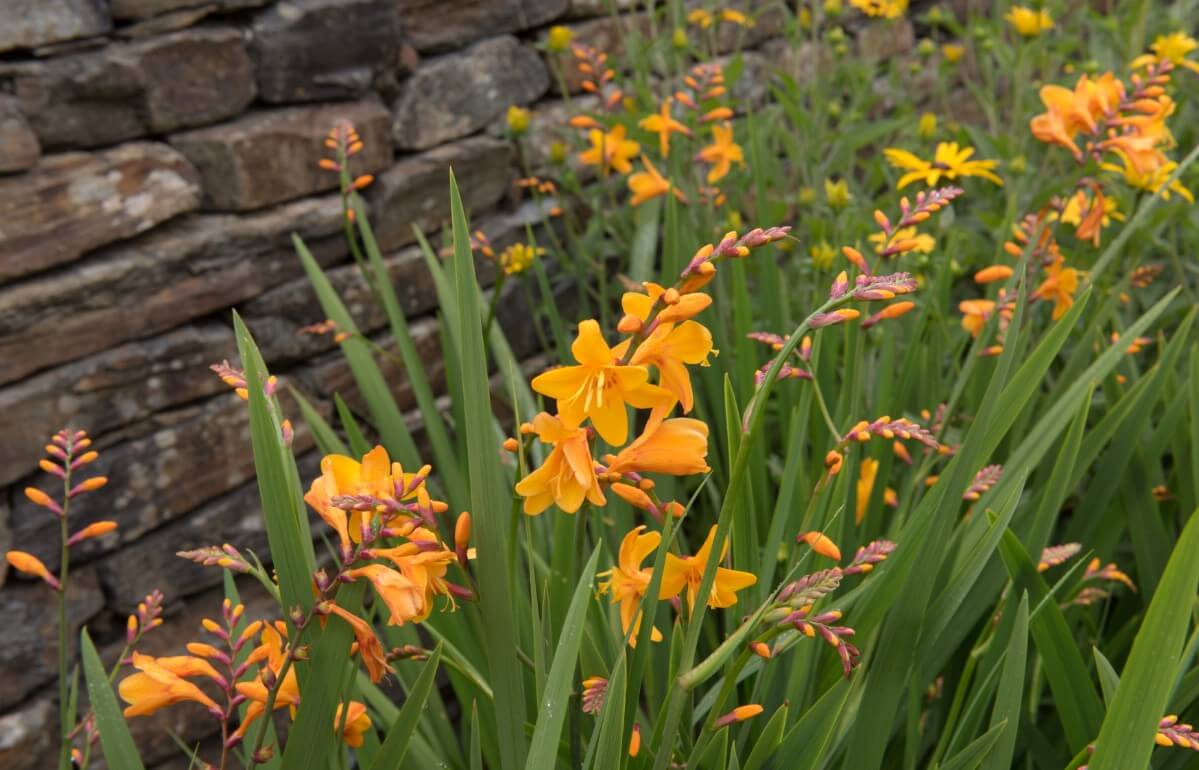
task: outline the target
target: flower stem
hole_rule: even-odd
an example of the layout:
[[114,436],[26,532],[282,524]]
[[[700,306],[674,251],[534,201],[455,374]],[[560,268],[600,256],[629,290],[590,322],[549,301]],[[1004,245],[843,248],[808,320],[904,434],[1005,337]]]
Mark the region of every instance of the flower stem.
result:
[[59,622],[58,627],[58,656],[60,733],[61,739],[58,764],[59,770],[69,770],[71,766],[71,736],[75,715],[68,713],[69,706],[68,677],[68,650],[69,638],[67,610],[67,595],[69,572],[69,540],[68,519],[70,496],[71,463],[73,459],[72,440],[68,447],[63,480],[63,501],[60,519],[60,563],[58,595]]

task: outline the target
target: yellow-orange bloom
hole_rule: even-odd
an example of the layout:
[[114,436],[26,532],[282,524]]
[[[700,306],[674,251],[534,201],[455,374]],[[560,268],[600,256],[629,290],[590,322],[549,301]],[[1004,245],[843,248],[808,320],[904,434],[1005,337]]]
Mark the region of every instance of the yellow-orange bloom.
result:
[[184,678],[201,675],[219,679],[214,669],[205,661],[187,656],[157,659],[134,651],[131,662],[137,672],[123,679],[118,687],[118,694],[128,705],[124,712],[124,717],[144,716],[152,714],[162,708],[186,701],[199,703],[215,713],[222,713],[217,704],[195,684]]
[[1065,268],[1063,259],[1059,257],[1045,269],[1046,278],[1032,295],[1036,298],[1050,300],[1054,302],[1052,318],[1057,321],[1073,304],[1078,284],[1078,271],[1073,268]]
[[350,550],[352,542],[360,542],[364,513],[360,511],[347,512],[332,503],[337,497],[354,496],[384,500],[415,500],[422,510],[436,511],[444,508],[444,503],[431,500],[423,481],[430,471],[427,467],[416,473],[405,473],[399,463],[392,463],[384,446],[376,446],[359,461],[343,455],[328,455],[321,460],[322,475],[313,481],[304,499],[338,535],[343,549]]
[[672,293],[660,285],[652,282],[644,282],[645,293],[632,291],[623,293],[621,302],[624,312],[637,318],[643,322],[648,321],[652,309],[657,305],[659,311],[655,317],[659,323],[670,323],[690,319],[708,307],[712,301],[711,296],[702,292],[682,293],[676,292]]
[[627,441],[628,429],[626,402],[636,408],[651,408],[668,405],[674,400],[669,391],[648,382],[649,372],[645,366],[619,365],[617,357],[604,339],[598,323],[591,318],[580,323],[578,336],[572,345],[572,354],[579,365],[561,367],[541,374],[531,382],[533,390],[556,399],[559,416],[566,430],[573,430],[589,417],[600,436],[611,445],[618,446]]
[[867,457],[861,461],[856,488],[856,499],[855,522],[860,525],[865,517],[872,492],[878,472],[879,463],[876,459]]
[[526,514],[538,515],[552,504],[556,504],[566,513],[575,513],[586,498],[596,505],[603,505],[606,501],[595,474],[595,464],[591,456],[587,430],[578,427],[568,428],[559,417],[542,412],[533,419],[533,428],[542,442],[553,444],[553,449],[542,465],[519,482],[514,490],[525,499],[523,509]]
[[618,124],[609,133],[597,128],[591,129],[588,134],[592,147],[579,155],[579,160],[583,163],[601,168],[601,173],[606,174],[611,170],[621,174],[627,174],[632,170],[631,161],[640,151],[639,143],[627,139],[625,126]]
[[[681,558],[667,553],[659,598],[671,598],[686,589],[689,606],[694,606],[706,567],[712,556],[712,548],[717,529],[713,525],[704,543],[695,555]],[[736,592],[753,585],[757,582],[757,577],[750,573],[718,566],[707,601],[708,607],[721,608],[731,606],[737,602]],[[719,560],[723,559],[729,547],[729,542],[726,538]]]
[[901,189],[912,182],[921,181],[934,188],[942,178],[952,181],[960,177],[979,176],[1002,187],[1004,181],[992,172],[999,165],[997,160],[969,160],[976,150],[970,147],[961,147],[955,142],[942,142],[937,145],[932,161],[925,161],[912,153],[898,148],[885,148],[884,154],[889,162],[897,168],[907,171],[897,182],[897,189]]
[[387,606],[390,614],[388,625],[400,625],[427,616],[427,610],[422,589],[402,573],[383,565],[372,564],[349,570],[345,574],[352,579],[364,578],[370,581],[377,594]]
[[706,327],[698,322],[689,320],[676,325],[668,323],[658,325],[650,335],[635,351],[631,361],[633,365],[652,365],[658,369],[660,386],[668,390],[680,403],[685,414],[690,412],[693,405],[693,390],[687,365],[708,366],[708,356],[714,352],[712,335]]
[[686,126],[673,118],[670,112],[672,99],[668,96],[662,103],[659,112],[641,120],[638,125],[647,131],[658,134],[661,154],[663,158],[669,157],[670,135],[675,132],[689,137],[692,133]]
[[636,206],[663,195],[670,193],[681,201],[684,199],[682,194],[670,181],[663,177],[654,165],[642,154],[641,160],[646,170],[629,175],[627,183],[632,194],[629,205]]
[[379,639],[370,624],[358,616],[331,602],[328,607],[329,612],[341,618],[350,626],[354,634],[358,651],[370,677],[372,682],[378,683],[386,674],[395,671],[387,661],[385,652]]
[[686,475],[709,472],[707,461],[709,426],[702,421],[690,418],[659,419],[655,416],[651,418],[644,431],[638,438],[614,456],[607,456],[609,472],[625,473],[629,472]]
[[995,307],[995,302],[991,300],[981,299],[965,300],[959,303],[959,310],[964,314],[961,323],[964,329],[970,332],[971,336],[977,338],[978,334],[982,331]]
[[[361,747],[364,741],[364,735],[371,726],[371,720],[367,711],[365,704],[357,701],[351,701],[346,711],[344,728],[341,733],[340,738],[349,746],[355,748]],[[334,732],[342,725],[342,716],[344,704],[339,704],[334,717],[333,726]]]
[[733,141],[733,127],[731,123],[727,122],[722,124],[713,126],[713,143],[701,149],[697,156],[698,159],[711,165],[706,181],[710,184],[717,182],[729,173],[732,163],[744,164],[744,158],[742,148]]
[[1013,6],[1004,17],[1022,37],[1034,37],[1054,27],[1054,22],[1047,9],[1038,10],[1022,6]]
[[[653,572],[652,568],[645,568],[641,566],[646,557],[658,547],[661,537],[657,532],[641,533],[647,528],[643,525],[635,528],[622,539],[617,565],[606,571],[599,573],[599,577],[608,577],[599,586],[600,594],[611,594],[611,604],[619,603],[623,634],[629,635],[629,645],[635,647],[641,620],[640,604],[648,588]],[[658,642],[664,637],[656,627],[651,630],[651,641]]]
[[1199,63],[1188,59],[1189,54],[1199,48],[1199,42],[1184,32],[1179,31],[1166,35],[1157,37],[1151,45],[1152,54],[1147,54],[1137,57],[1132,63],[1132,67],[1136,69],[1162,61],[1170,61],[1173,65],[1187,68],[1199,74]]
[[1074,141],[1074,137],[1080,132],[1095,134],[1099,128],[1099,120],[1113,113],[1125,97],[1124,84],[1109,71],[1093,81],[1083,74],[1073,90],[1057,85],[1045,85],[1039,93],[1047,112],[1030,119],[1030,130],[1039,141],[1067,147],[1080,160],[1083,154]]
[[421,622],[430,614],[435,595],[450,596],[449,585],[445,579],[448,565],[456,561],[455,553],[444,546],[434,531],[421,527],[407,534],[408,542],[390,549],[372,549],[373,556],[391,561],[422,593],[424,610],[411,620]]

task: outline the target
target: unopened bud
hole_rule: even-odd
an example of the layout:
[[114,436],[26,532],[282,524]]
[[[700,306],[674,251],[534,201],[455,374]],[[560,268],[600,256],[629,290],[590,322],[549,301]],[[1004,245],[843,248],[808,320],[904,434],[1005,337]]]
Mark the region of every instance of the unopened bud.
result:
[[630,314],[625,314],[618,323],[617,328],[622,334],[634,334],[642,330],[643,322],[637,316]]

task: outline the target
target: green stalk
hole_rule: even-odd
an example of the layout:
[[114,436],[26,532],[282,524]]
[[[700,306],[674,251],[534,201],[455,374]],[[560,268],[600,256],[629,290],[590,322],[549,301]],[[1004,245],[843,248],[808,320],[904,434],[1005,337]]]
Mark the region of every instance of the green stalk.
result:
[[[712,549],[713,554],[722,553],[734,509],[737,505],[746,482],[750,448],[760,429],[765,412],[765,403],[784,363],[792,353],[810,327],[811,318],[818,314],[825,313],[848,300],[850,294],[828,300],[797,327],[779,353],[758,390],[747,405],[741,419],[743,434],[730,476],[729,484],[721,509]],[[688,694],[688,683],[695,673],[690,671],[694,661],[704,614],[707,606],[705,601],[695,607],[687,629],[679,669],[689,673],[678,678],[668,697],[664,719],[655,727],[653,743],[658,752],[653,765],[653,770],[666,770],[670,760],[674,739]],[[720,559],[712,558],[706,566],[697,596],[704,597],[709,596]]]
[[58,764],[59,770],[71,770],[71,732],[73,728],[74,714],[68,714],[68,642],[67,593],[69,573],[68,518],[70,499],[71,464],[74,456],[72,436],[71,445],[64,462],[65,474],[63,478],[63,502],[60,520],[60,566],[58,596],[59,621],[58,626],[58,667],[59,679],[60,747]]

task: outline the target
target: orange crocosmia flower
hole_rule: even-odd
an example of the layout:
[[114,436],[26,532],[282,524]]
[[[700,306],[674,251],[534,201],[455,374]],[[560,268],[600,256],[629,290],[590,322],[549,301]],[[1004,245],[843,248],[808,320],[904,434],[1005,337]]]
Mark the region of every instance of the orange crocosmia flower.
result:
[[[284,641],[288,627],[281,621],[276,621],[275,625],[265,624],[262,628],[260,645],[252,650],[246,661],[247,666],[265,661],[267,668],[278,677],[286,658]],[[270,690],[264,683],[261,674],[253,680],[235,684],[236,691],[249,700],[245,715],[234,735],[244,737],[251,724],[264,713]],[[287,707],[294,713],[300,701],[300,696],[296,669],[292,665],[279,685],[274,705],[275,710]]]
[[[660,534],[656,532],[641,533],[647,528],[643,525],[635,528],[623,538],[620,548],[617,565],[606,571],[599,573],[599,577],[608,577],[599,586],[599,593],[610,593],[612,603],[619,603],[623,633],[629,636],[629,645],[635,647],[641,621],[640,605],[652,577],[653,569],[640,566],[646,557],[657,548],[660,542]],[[658,642],[664,637],[656,627],[651,630],[651,641]]]
[[[372,723],[364,703],[356,701],[351,701],[346,710],[344,727],[340,736],[345,744],[353,748],[361,747],[364,741],[364,734],[370,728]],[[335,732],[342,725],[344,704],[339,704],[333,720],[333,728]]]
[[424,596],[424,612],[413,618],[414,622],[421,622],[428,617],[433,605],[433,600],[436,595],[450,596],[449,586],[445,579],[448,565],[457,560],[455,553],[444,546],[435,533],[425,528],[417,528],[407,535],[409,542],[390,549],[372,549],[372,556],[391,561],[403,575],[415,584]]
[[706,463],[709,429],[705,422],[691,418],[679,418],[663,419],[656,413],[650,419],[642,435],[614,456],[607,456],[609,472],[660,473],[674,475],[688,475],[707,472],[711,469]]
[[691,136],[691,131],[683,124],[673,118],[670,113],[672,99],[668,97],[663,101],[659,112],[642,119],[638,125],[647,131],[658,134],[661,154],[663,158],[668,157],[671,133],[677,133],[687,136]]
[[[686,588],[689,607],[695,605],[705,569],[712,555],[712,548],[717,528],[713,526],[700,550],[693,556],[681,558],[667,553],[659,598],[664,599],[673,597]],[[722,608],[731,606],[737,602],[736,592],[757,583],[757,577],[750,573],[718,566],[707,603],[710,608]],[[719,558],[722,560],[727,553],[729,543],[727,538]]]
[[856,488],[856,499],[855,522],[860,525],[865,517],[879,468],[879,462],[873,458],[864,458],[861,462]]
[[995,302],[991,300],[981,299],[964,300],[959,303],[959,310],[964,314],[961,323],[963,328],[976,338],[985,326],[995,306]]
[[533,390],[557,400],[558,415],[567,431],[576,428],[589,418],[602,439],[613,446],[624,444],[628,435],[626,403],[636,408],[646,409],[668,405],[674,400],[669,391],[648,382],[649,372],[645,366],[619,365],[617,354],[607,345],[596,321],[589,318],[580,324],[578,336],[572,345],[571,351],[578,365],[553,369],[534,378],[531,384]]
[[378,683],[388,673],[394,672],[393,667],[388,664],[382,644],[370,624],[356,615],[331,602],[329,609],[331,613],[338,616],[350,626],[354,634],[358,650],[372,682]]
[[1080,160],[1083,154],[1073,139],[1078,133],[1095,134],[1100,128],[1099,119],[1111,116],[1124,98],[1125,94],[1123,83],[1111,73],[1106,73],[1093,81],[1083,74],[1073,90],[1057,85],[1045,85],[1040,92],[1040,97],[1048,111],[1031,119],[1030,128],[1035,138],[1042,142],[1061,145],[1069,149]]
[[124,712],[124,717],[147,716],[165,707],[186,701],[199,703],[215,713],[221,713],[219,706],[195,684],[184,678],[192,676],[210,676],[218,679],[216,672],[206,661],[188,656],[179,656],[193,662],[184,662],[177,658],[157,659],[134,651],[131,661],[137,672],[123,679],[118,688],[119,695],[128,705]]
[[729,173],[732,163],[744,164],[744,158],[742,148],[733,141],[733,127],[731,123],[726,122],[718,125],[713,125],[713,143],[701,149],[697,156],[698,159],[711,165],[706,179],[707,183],[712,184],[720,180]]
[[[621,304],[625,313],[636,317],[643,322],[647,321],[655,304],[659,309],[656,319],[659,323],[669,323],[690,319],[711,305],[712,299],[710,295],[700,292],[677,294],[677,299],[662,286],[652,282],[644,282],[646,293],[636,292],[625,292],[622,296]],[[664,294],[674,302],[670,304]]]
[[627,181],[629,189],[633,193],[630,199],[630,205],[637,206],[645,202],[671,192],[680,202],[684,199],[682,194],[671,182],[661,175],[657,169],[643,154],[641,159],[646,171],[634,173],[629,176]]
[[677,325],[668,323],[657,326],[635,351],[630,363],[636,365],[651,365],[657,368],[659,375],[659,384],[666,389],[680,402],[684,413],[690,412],[693,405],[693,391],[687,364],[708,366],[708,356],[714,352],[712,335],[706,327],[695,321],[685,321]]
[[590,130],[588,134],[592,147],[579,155],[579,160],[583,163],[600,167],[605,175],[610,169],[625,175],[632,171],[631,161],[640,151],[639,143],[626,139],[626,128],[618,123],[609,133],[597,128]]
[[359,496],[384,500],[415,500],[423,510],[435,510],[440,504],[431,500],[422,479],[429,474],[427,466],[417,473],[406,473],[400,464],[392,462],[386,449],[381,444],[363,456],[361,462],[342,455],[329,455],[323,458],[321,464],[322,475],[313,481],[304,499],[338,535],[344,549],[350,549],[350,543],[360,543],[364,512],[358,511],[347,512],[333,505],[333,499],[340,496]]
[[552,504],[556,504],[566,513],[575,513],[586,498],[596,505],[604,505],[606,501],[595,474],[595,464],[591,455],[587,431],[578,427],[568,429],[560,418],[543,412],[535,417],[532,424],[540,440],[553,445],[553,449],[542,465],[519,482],[514,490],[525,499],[523,509],[526,514],[538,515]]
[[365,578],[370,581],[376,592],[387,606],[390,614],[388,625],[402,625],[406,622],[415,621],[428,615],[425,605],[424,593],[418,585],[400,572],[387,566],[376,564],[370,564],[365,566],[349,570],[344,574],[353,579]]
[[1059,257],[1045,269],[1046,278],[1032,295],[1035,298],[1051,300],[1055,303],[1052,315],[1053,320],[1060,319],[1072,305],[1078,284],[1078,271],[1073,268],[1065,268],[1063,259]]

